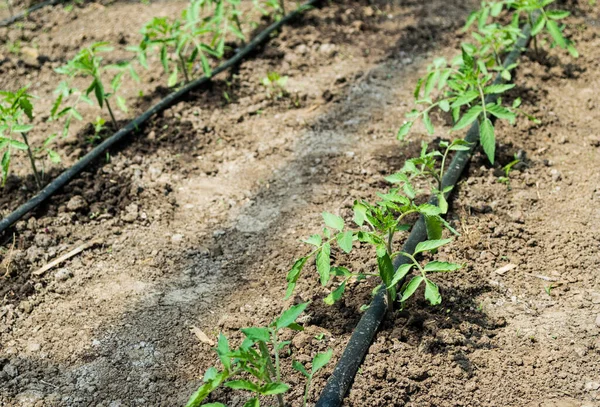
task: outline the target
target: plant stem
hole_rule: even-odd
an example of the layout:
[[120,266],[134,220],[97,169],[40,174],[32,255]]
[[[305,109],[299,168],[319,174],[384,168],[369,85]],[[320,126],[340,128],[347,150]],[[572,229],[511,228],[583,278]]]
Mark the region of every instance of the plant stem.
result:
[[450,150],[450,146],[447,147],[442,159],[440,172],[438,180],[439,188],[438,186],[439,191],[443,193],[442,187],[442,183],[444,171],[445,163],[447,156]]
[[279,0],[279,4],[281,9],[281,13],[283,17],[285,14],[285,7],[284,0]]
[[[275,376],[276,381],[279,382],[280,378],[279,357],[277,347],[277,338],[276,333],[273,329],[272,333],[271,331],[272,343],[274,349],[276,364],[277,365],[273,366],[272,360],[265,343],[263,342],[259,342],[259,347],[264,358],[267,360],[268,374],[270,380],[273,381],[273,376]],[[277,397],[279,407],[284,407],[285,405],[282,394],[278,394]]]
[[310,375],[307,379],[306,386],[305,384],[305,389],[303,398],[303,402],[302,407],[306,407],[309,389],[311,384],[312,379],[312,375]]
[[482,107],[482,111],[484,119],[484,121],[487,117],[486,105],[485,100],[485,96],[482,88],[480,83],[478,81],[478,84],[477,84],[481,99]]
[[111,118],[114,128],[115,132],[118,128],[118,126],[115,118],[111,107],[108,99],[105,99],[105,102]]
[[178,55],[180,62],[182,70],[184,74],[186,84],[189,83],[189,78],[188,73],[185,62],[181,53],[178,53]]
[[35,163],[35,159],[32,152],[26,133],[21,133],[22,137],[24,141],[27,146],[27,151],[33,171],[35,180],[39,191],[42,189],[42,185],[40,176],[37,170]]

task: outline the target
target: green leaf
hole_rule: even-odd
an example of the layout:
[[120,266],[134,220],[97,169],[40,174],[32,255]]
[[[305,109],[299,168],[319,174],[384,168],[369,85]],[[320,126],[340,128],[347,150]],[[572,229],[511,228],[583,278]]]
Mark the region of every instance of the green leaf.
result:
[[406,263],[399,266],[394,275],[388,287],[388,288],[395,287],[409,272],[414,265],[414,264],[410,263]]
[[224,387],[225,386],[235,390],[246,390],[254,392],[258,392],[259,388],[259,386],[254,383],[251,382],[246,380],[234,380],[236,381],[231,381],[224,383]]
[[309,257],[303,257],[296,260],[290,271],[288,273],[286,279],[288,283],[288,287],[285,299],[287,299],[291,296],[294,287],[305,264]]
[[268,383],[260,388],[259,393],[263,395],[275,395],[285,393],[289,388],[290,387],[286,384],[281,382],[275,382],[271,383]]
[[330,244],[326,242],[316,256],[316,266],[320,279],[321,284],[324,286],[329,282],[330,274]]
[[468,91],[455,99],[451,106],[454,109],[469,103],[475,99],[480,95],[477,91]]
[[169,71],[168,62],[167,49],[166,45],[163,45],[160,50],[160,59],[164,70],[168,75]]
[[168,78],[168,84],[167,82],[168,87],[173,87],[177,84],[178,76],[178,68],[176,65]]
[[31,102],[31,101],[27,98],[31,96],[25,95],[19,100],[19,104],[21,108],[25,114],[29,119],[29,120],[33,120],[33,106]]
[[95,84],[94,88],[94,92],[100,108],[102,108],[104,103],[105,97],[104,89],[101,81],[96,79],[94,81]]
[[216,350],[220,360],[223,365],[227,370],[231,370],[231,361],[229,356],[230,350],[228,341],[226,337],[220,332],[219,336]]
[[402,125],[398,131],[397,135],[397,139],[400,140],[404,140],[404,139],[409,132],[413,124],[413,122],[412,121],[408,121]]
[[438,206],[440,209],[442,214],[446,214],[448,210],[448,203],[443,192],[439,192],[437,195],[438,202]]
[[574,47],[572,43],[569,42],[567,45],[567,49],[568,51],[574,58],[578,58],[579,57],[579,53],[575,47]]
[[218,373],[219,373],[215,367],[211,367],[207,369],[204,375],[203,380],[205,382],[207,382],[216,378],[217,378]]
[[343,281],[336,289],[331,292],[328,296],[324,298],[324,302],[328,305],[332,305],[341,298],[345,290],[346,285],[346,281]]
[[49,158],[53,163],[57,163],[57,164],[61,162],[61,158],[59,154],[53,150],[49,149],[47,149],[47,153]]
[[332,273],[337,276],[347,277],[351,276],[352,273],[346,268],[344,267],[332,267],[331,270]]
[[540,14],[540,15],[533,25],[531,31],[531,36],[535,36],[542,31],[541,30],[545,27],[546,19],[543,14]]
[[213,379],[209,381],[200,387],[190,398],[187,403],[185,407],[197,407],[201,405],[202,401],[229,376],[225,372],[221,372]]
[[431,261],[424,266],[424,272],[445,272],[454,271],[462,268],[462,265],[454,263],[445,262],[437,261]]
[[424,217],[427,233],[428,239],[433,240],[441,239],[443,230],[442,226],[441,217],[437,216],[426,216]]
[[248,328],[244,328],[240,330],[246,335],[246,337],[256,342],[260,341],[265,342],[270,342],[270,334],[267,328],[250,327]]
[[353,219],[355,223],[359,226],[363,226],[366,216],[367,207],[360,203],[356,202],[355,202],[353,207],[354,215]]
[[[257,398],[253,398],[249,400],[244,404],[244,407],[260,407],[259,399]],[[205,407],[207,406],[202,406]],[[227,406],[222,406],[225,407]]]
[[427,112],[424,112],[423,115],[423,122],[426,128],[427,131],[431,136],[434,132],[434,128],[429,115]]
[[287,310],[283,312],[279,318],[274,322],[275,328],[278,330],[289,326],[295,322],[298,317],[305,309],[309,305],[309,301],[305,303],[301,303],[291,307]]
[[442,301],[441,295],[440,295],[438,286],[434,283],[431,281],[427,279],[425,279],[426,286],[425,287],[425,297],[429,302],[432,305],[439,305]]
[[502,119],[508,120],[512,123],[513,121],[514,123],[515,115],[513,112],[502,106],[497,104],[488,104],[486,107],[486,111],[490,113],[496,117]]
[[417,83],[414,93],[413,91],[413,95],[415,99],[419,99],[420,90],[423,83],[423,78],[419,78],[417,82]]
[[488,86],[483,89],[485,95],[486,94],[500,94],[508,90],[513,88],[516,84],[494,84],[489,86]]
[[482,106],[477,105],[470,108],[460,119],[452,129],[454,132],[468,126],[476,120],[478,116],[482,111]]
[[450,110],[450,105],[448,101],[444,99],[439,102],[439,106],[442,111],[447,112]]
[[117,104],[120,110],[126,113],[128,112],[128,108],[127,108],[125,99],[124,98],[120,96],[116,96]]
[[386,286],[389,287],[391,286],[391,282],[395,273],[391,259],[387,252],[384,252],[382,256],[378,254],[377,263],[378,261],[378,268],[380,277]]
[[9,174],[10,160],[10,151],[8,148],[3,154],[1,162],[2,172],[2,184],[3,186]]
[[305,243],[318,247],[321,245],[322,241],[322,239],[320,235],[316,234],[312,235],[307,239],[302,241]]
[[313,358],[312,363],[311,374],[313,375],[316,373],[327,364],[330,360],[333,352],[332,349],[328,349],[327,351],[323,353],[319,353]]
[[63,95],[61,94],[59,94],[59,95],[53,104],[52,109],[51,107],[51,112],[50,114],[51,118],[55,117],[59,107],[60,107],[61,104],[63,99]]
[[567,43],[557,23],[553,20],[548,20],[546,24],[546,27],[548,31],[554,40],[557,44],[559,46],[562,48],[567,48]]
[[570,12],[569,11],[557,10],[549,10],[544,13],[548,16],[548,17],[554,20],[558,20],[563,19],[569,16]]
[[414,254],[416,255],[417,254],[422,252],[431,251],[436,249],[446,244],[451,242],[453,240],[450,238],[448,239],[429,240],[421,242],[416,246]]
[[10,146],[20,150],[28,150],[28,146],[24,143],[16,140],[10,139],[9,142]]
[[442,211],[439,207],[428,203],[418,205],[417,209],[419,213],[430,216],[434,216],[438,215],[443,212]]
[[402,294],[403,294],[401,300],[399,301],[403,302],[410,298],[418,288],[423,280],[423,277],[420,275],[412,278],[408,284],[406,286]]
[[308,378],[311,376],[305,368],[301,363],[295,360],[292,363],[292,367],[303,375]]
[[342,231],[344,227],[344,221],[341,217],[327,212],[323,212],[322,215],[323,218],[326,226],[339,231]]
[[200,53],[200,58],[203,71],[206,77],[211,77],[212,74],[210,66],[208,60],[204,54],[202,53]]
[[336,239],[339,246],[344,252],[349,253],[350,253],[352,249],[353,239],[353,235],[352,231],[345,231],[347,232],[339,233],[336,237]]
[[409,182],[408,176],[404,173],[403,172],[400,172],[393,174],[384,178],[387,181],[391,183],[404,183]]
[[227,406],[219,402],[215,402],[211,403],[203,404],[202,407],[227,407]]
[[480,127],[480,141],[485,153],[492,164],[494,163],[495,151],[495,142],[494,127],[489,118],[485,118]]
[[34,128],[34,126],[30,124],[17,124],[12,127],[12,131],[18,133],[26,133],[30,131]]

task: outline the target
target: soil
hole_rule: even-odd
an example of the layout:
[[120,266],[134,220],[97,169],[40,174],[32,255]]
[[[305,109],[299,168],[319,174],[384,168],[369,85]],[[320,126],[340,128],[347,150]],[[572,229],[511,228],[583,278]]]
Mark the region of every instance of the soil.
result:
[[[322,211],[336,212],[350,222],[352,200],[372,197],[387,186],[383,179],[419,151],[421,139],[435,144],[448,133],[442,117],[434,117],[438,132],[432,137],[419,125],[406,145],[396,142],[394,134],[411,105],[413,85],[435,55],[453,56],[466,35],[459,28],[477,2],[435,1],[427,2],[333,2],[287,27],[235,71],[152,119],[137,135],[76,179],[44,206],[18,223],[3,242],[0,296],[0,406],[183,406],[208,367],[218,362],[213,350],[191,330],[199,329],[213,341],[221,331],[237,344],[239,328],[267,323],[290,304],[312,300],[303,320],[306,330],[292,337],[291,354],[283,359],[284,375],[293,388],[285,398],[294,406],[301,405],[302,379],[290,369],[292,358],[307,363],[316,353],[332,347],[334,359],[314,380],[309,400],[314,403],[345,346],[376,281],[354,283],[341,302],[329,308],[321,301],[328,293],[306,270],[292,299],[284,303],[285,275],[294,258],[307,253],[298,240],[320,230]],[[493,167],[477,154],[453,200],[449,219],[461,235],[440,256],[467,264],[463,270],[437,277],[445,302],[433,309],[419,299],[386,319],[344,404],[350,406],[504,406],[569,407],[600,406],[600,196],[599,105],[600,13],[585,0],[561,5],[571,11],[568,34],[576,41],[581,57],[575,60],[557,49],[524,55],[509,98],[522,97],[524,110],[542,120],[538,125],[521,118],[515,126],[498,124],[499,160]],[[1,86],[8,90],[32,82],[32,93],[41,95],[38,142],[51,127],[42,117],[58,78],[52,71],[84,45],[100,40],[136,44],[140,26],[155,15],[177,15],[186,3],[177,1],[142,4],[132,2],[88,3],[67,10],[61,5],[34,13],[16,35],[12,27],[5,33],[40,51],[34,67],[2,45]],[[163,72],[158,68],[142,74],[142,84],[123,89],[132,110],[118,119],[128,119],[165,95]],[[3,216],[32,195],[34,186],[24,159],[17,162],[0,199]],[[97,113],[90,109],[73,134],[57,147],[67,166],[93,147],[84,140]],[[271,70],[289,76],[284,97],[271,99],[259,82]],[[350,256],[333,255],[354,271],[374,269],[373,254],[360,248]],[[34,272],[57,257],[91,240],[96,244],[38,277]],[[231,406],[244,405],[239,392],[218,391],[213,398]],[[515,153],[526,158],[510,172],[509,186],[497,180]],[[56,175],[62,166],[48,167],[48,178]],[[517,266],[501,274],[497,270],[509,263]],[[136,98],[140,87],[146,96]]]

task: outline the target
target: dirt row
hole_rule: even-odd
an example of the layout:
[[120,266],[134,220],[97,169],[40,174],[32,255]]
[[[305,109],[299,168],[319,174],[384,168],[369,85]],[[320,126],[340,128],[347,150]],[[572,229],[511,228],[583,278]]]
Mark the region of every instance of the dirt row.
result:
[[[266,323],[292,302],[313,300],[303,320],[307,330],[292,339],[291,356],[284,361],[287,380],[293,387],[289,402],[301,398],[301,378],[289,370],[292,357],[303,362],[329,347],[334,349],[334,360],[315,381],[310,400],[315,400],[360,315],[359,306],[368,302],[375,281],[358,282],[340,304],[328,308],[321,301],[328,292],[310,278],[302,279],[295,298],[283,305],[284,276],[294,257],[305,253],[298,240],[317,231],[322,210],[349,217],[352,200],[371,197],[386,186],[382,179],[418,151],[421,138],[436,143],[445,132],[430,138],[419,128],[409,144],[400,146],[392,137],[410,104],[413,83],[434,55],[452,56],[464,38],[459,26],[475,3],[405,1],[398,3],[332,3],[285,30],[235,73],[160,115],[132,141],[111,152],[109,162],[90,169],[42,209],[18,224],[3,250],[0,320],[0,403],[17,406],[97,406],[182,405],[199,383],[205,369],[218,361],[208,345],[189,330],[196,327],[213,339],[222,331],[236,341],[238,328]],[[528,54],[520,66],[513,97],[522,96],[526,110],[543,120],[538,126],[520,119],[515,127],[499,127],[499,165],[491,168],[481,155],[476,158],[452,205],[450,220],[462,235],[441,255],[468,264],[462,271],[440,277],[444,305],[431,309],[420,301],[410,304],[410,317],[395,314],[385,322],[345,403],[350,406],[596,406],[599,395],[600,341],[596,317],[600,312],[600,287],[596,270],[600,262],[598,170],[598,135],[593,125],[600,114],[595,98],[599,53],[598,11],[582,2],[569,5],[575,16],[569,21],[582,58],[574,61],[556,49],[541,55]],[[69,45],[74,31],[104,17],[102,32],[115,36],[125,15],[144,21],[166,3],[138,4],[117,2],[98,9],[94,2],[65,14],[55,7],[39,17],[44,25],[56,20],[64,35],[55,34],[48,44]],[[259,81],[269,70],[288,75],[290,96],[275,101],[266,97]],[[37,278],[30,273],[73,247],[94,238],[99,244]],[[13,208],[28,196],[27,182],[16,176],[2,193],[3,209]],[[359,249],[344,263],[356,271],[374,268],[373,254]],[[501,167],[518,155],[527,159],[510,174],[510,187],[498,181]],[[239,395],[221,391],[214,396],[231,407],[244,404]],[[13,86],[36,71],[26,68],[11,79]],[[89,147],[77,143],[63,145],[66,152]],[[502,275],[495,271],[509,263],[516,266]],[[51,86],[40,81],[38,92],[50,92]],[[184,3],[167,3],[174,11]]]

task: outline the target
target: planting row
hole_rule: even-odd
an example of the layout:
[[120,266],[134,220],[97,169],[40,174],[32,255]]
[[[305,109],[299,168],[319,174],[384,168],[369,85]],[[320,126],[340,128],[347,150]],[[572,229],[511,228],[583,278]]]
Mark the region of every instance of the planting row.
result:
[[[215,65],[238,46],[246,43],[246,32],[259,25],[249,15],[261,15],[273,20],[279,20],[285,11],[283,3],[276,0],[253,0],[253,6],[257,13],[241,13],[239,0],[192,0],[179,18],[155,17],[141,29],[142,39],[138,45],[125,48],[132,54],[131,58],[114,63],[105,63],[115,47],[105,42],[95,43],[81,50],[63,66],[54,70],[63,79],[55,89],[56,98],[49,112],[35,112],[36,96],[29,93],[26,86],[14,92],[0,91],[0,145],[2,180],[2,186],[10,172],[10,163],[15,152],[22,151],[27,155],[39,190],[44,184],[44,169],[47,162],[60,163],[61,157],[53,148],[54,141],[67,136],[73,120],[84,120],[79,111],[81,104],[95,105],[101,115],[104,109],[114,131],[120,130],[114,114],[115,107],[127,113],[126,101],[119,92],[124,80],[141,81],[137,73],[141,69],[153,69],[153,64],[161,64],[167,85],[176,89],[203,75],[210,78]],[[34,128],[33,121],[36,114],[47,116],[49,122],[56,122],[60,129],[46,137],[39,145],[31,145],[28,135]],[[274,97],[282,92],[286,79],[272,74],[263,80],[266,91]],[[106,125],[106,120],[99,115],[94,122],[95,134],[89,140],[95,142],[102,138],[98,135]],[[85,82],[85,86],[76,86]]]
[[[442,303],[441,289],[434,281],[436,273],[456,271],[463,265],[434,259],[437,249],[453,241],[443,236],[459,234],[443,217],[448,211],[447,198],[453,187],[444,188],[442,182],[448,159],[454,152],[470,150],[473,146],[465,140],[440,141],[438,150],[423,142],[419,156],[407,160],[401,170],[385,178],[393,187],[377,195],[380,200],[374,203],[361,199],[354,201],[352,223],[332,213],[323,213],[324,228],[304,241],[311,249],[306,255],[296,260],[287,275],[287,299],[292,296],[304,269],[311,269],[322,286],[332,285],[331,291],[323,300],[329,306],[342,298],[349,281],[373,277],[380,281],[373,293],[384,291],[388,310],[405,309],[409,298],[420,292],[433,307]],[[577,52],[572,42],[563,35],[564,27],[557,23],[570,13],[549,8],[553,0],[487,1],[467,19],[465,30],[471,30],[473,42],[462,44],[461,54],[449,62],[442,58],[434,59],[425,76],[418,80],[414,93],[415,107],[408,114],[397,135],[401,141],[407,137],[416,121],[420,119],[429,135],[436,133],[430,114],[436,109],[443,118],[446,114],[453,124],[451,133],[475,124],[483,150],[490,162],[494,164],[496,143],[494,125],[498,119],[513,123],[519,115],[534,121],[538,120],[520,109],[520,99],[508,100],[506,93],[515,85],[503,83],[510,80],[516,63],[506,64],[504,60],[523,36],[522,25],[528,24],[536,52],[543,46],[563,48],[576,58]],[[222,366],[209,368],[204,374],[203,383],[191,397],[187,406],[225,406],[218,402],[203,404],[215,390],[221,387],[250,392],[245,407],[258,406],[266,396],[276,396],[279,406],[285,406],[284,394],[290,389],[282,376],[281,356],[290,342],[278,340],[283,329],[303,330],[297,320],[310,303],[300,303],[286,310],[268,326],[241,329],[245,339],[237,347],[232,347],[225,336],[220,335],[215,349]],[[378,266],[373,273],[357,272],[332,264],[332,252],[335,259],[364,245],[371,246]],[[408,221],[418,215],[423,218],[428,239],[420,242],[411,253],[397,249],[399,236],[413,227]],[[291,366],[306,378],[303,405],[307,404],[312,378],[331,358],[332,350],[316,355],[308,367],[292,359]],[[434,197],[429,203],[419,204],[420,198],[428,194]],[[394,267],[394,260],[401,257],[405,260],[398,269]],[[502,80],[493,80],[497,74]]]

